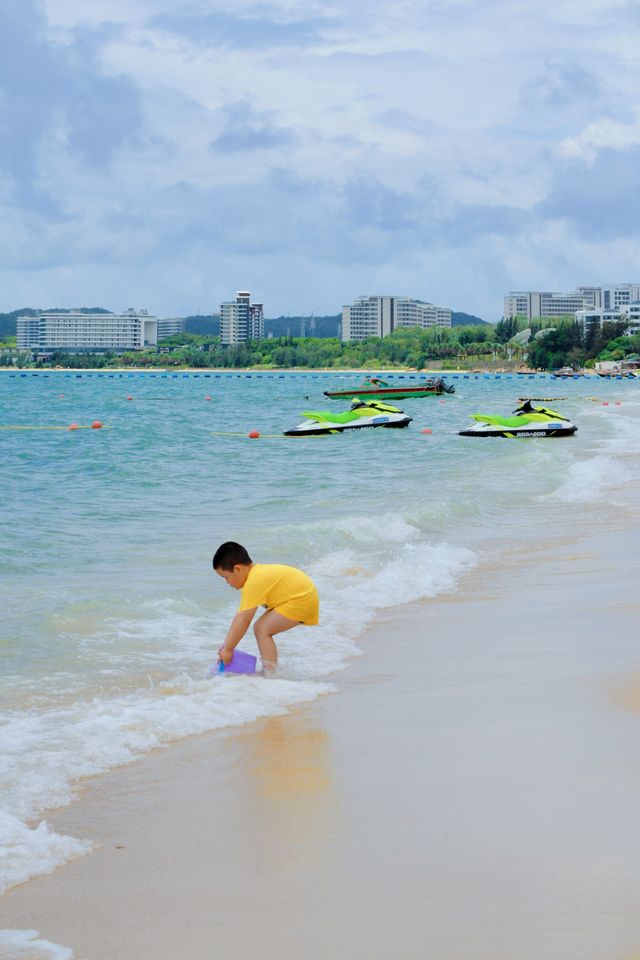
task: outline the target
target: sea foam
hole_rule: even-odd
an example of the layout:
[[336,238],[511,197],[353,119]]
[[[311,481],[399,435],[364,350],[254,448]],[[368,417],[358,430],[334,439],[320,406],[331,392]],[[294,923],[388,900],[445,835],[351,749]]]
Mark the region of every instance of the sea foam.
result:
[[601,498],[606,490],[610,490],[623,483],[629,478],[629,472],[623,464],[606,455],[601,455],[585,460],[574,462],[568,469],[564,479],[553,492],[549,494],[549,498],[563,503],[584,503],[595,502]]
[[92,843],[55,833],[44,820],[37,827],[31,828],[19,819],[0,810],[0,862],[2,866],[2,873],[0,877],[0,895],[9,887],[27,881],[30,877],[52,873],[59,863],[84,855],[92,848]]
[[2,929],[0,933],[0,960],[72,960],[73,956],[72,950],[40,938],[37,930]]
[[[356,640],[380,609],[423,599],[453,588],[458,577],[476,561],[473,552],[445,544],[403,543],[399,525],[392,546],[382,541],[382,555],[367,554],[363,565],[363,553],[347,549],[323,557],[309,568],[322,596],[322,628],[301,627],[294,636],[282,635],[279,678],[266,681],[261,678],[207,678],[200,643],[185,643],[182,668],[158,683],[120,695],[95,697],[44,710],[13,711],[0,730],[0,776],[2,803],[0,826],[0,875],[3,889],[54,869],[57,864],[90,851],[90,841],[57,835],[44,821],[34,828],[28,825],[46,809],[68,804],[73,798],[76,780],[134,761],[149,751],[186,736],[249,722],[257,718],[283,714],[293,705],[336,690],[324,677],[347,666],[348,659],[360,653]],[[169,603],[155,606],[153,621],[156,629],[169,636],[176,612]],[[168,645],[167,667],[180,668],[176,646]],[[193,609],[193,618],[201,631],[202,610]],[[119,626],[127,636],[134,626],[126,623]],[[178,615],[185,634],[184,613],[183,609]],[[368,528],[368,539],[373,540],[374,529]],[[227,620],[236,606],[225,611]],[[149,622],[142,629],[146,637]]]

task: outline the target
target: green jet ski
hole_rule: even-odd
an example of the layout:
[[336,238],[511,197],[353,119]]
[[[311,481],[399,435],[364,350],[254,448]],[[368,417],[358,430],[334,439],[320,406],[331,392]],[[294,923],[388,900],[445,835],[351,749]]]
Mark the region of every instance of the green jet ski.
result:
[[478,422],[466,430],[459,431],[459,436],[486,437],[554,437],[569,436],[577,432],[577,427],[557,412],[545,407],[533,407],[530,400],[526,401],[514,411],[512,416],[504,416],[475,414],[471,417]]
[[354,397],[350,409],[339,413],[330,411],[306,411],[302,414],[306,419],[295,427],[284,432],[284,436],[311,436],[345,432],[359,429],[380,427],[385,428],[404,428],[413,420],[398,408],[375,400],[364,401]]

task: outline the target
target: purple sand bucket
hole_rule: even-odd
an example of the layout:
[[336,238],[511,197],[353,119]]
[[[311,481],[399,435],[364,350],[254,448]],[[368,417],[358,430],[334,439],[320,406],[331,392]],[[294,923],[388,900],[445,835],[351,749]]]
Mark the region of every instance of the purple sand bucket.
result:
[[219,673],[227,672],[237,674],[252,674],[256,672],[257,657],[239,650],[235,650],[230,663],[226,665],[220,660],[218,664],[217,671]]

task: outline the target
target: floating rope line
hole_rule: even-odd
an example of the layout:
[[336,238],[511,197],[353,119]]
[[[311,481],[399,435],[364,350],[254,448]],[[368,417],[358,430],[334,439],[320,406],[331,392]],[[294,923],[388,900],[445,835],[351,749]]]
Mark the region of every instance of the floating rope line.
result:
[[[214,436],[234,438],[249,438],[249,434],[244,432],[213,432],[212,435]],[[271,435],[267,434],[260,434],[259,437],[255,437],[250,439],[270,439],[287,440],[291,438],[281,434],[275,434]]]
[[[571,399],[576,400],[583,400],[595,402],[599,402],[602,398],[593,396],[581,396],[579,397],[570,398],[564,397],[519,397],[518,401],[525,401],[527,400],[541,402],[552,402],[565,401]],[[609,401],[617,404],[620,401]]]
[[[31,430],[62,430],[66,431],[80,429],[98,429],[93,427],[90,425],[0,425],[0,430],[8,431]],[[99,429],[110,429],[106,426],[101,426]]]

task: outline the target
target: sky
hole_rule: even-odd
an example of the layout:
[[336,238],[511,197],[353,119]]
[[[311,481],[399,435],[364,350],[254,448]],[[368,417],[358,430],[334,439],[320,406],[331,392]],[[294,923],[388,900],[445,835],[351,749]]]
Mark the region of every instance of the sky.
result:
[[640,182],[640,3],[632,0],[325,0],[0,0],[0,312],[24,307],[88,306],[145,308],[160,317],[213,312],[243,288],[265,306],[265,315],[334,314],[357,297],[376,293],[409,296],[497,321],[508,290],[573,290],[577,286],[639,280]]

